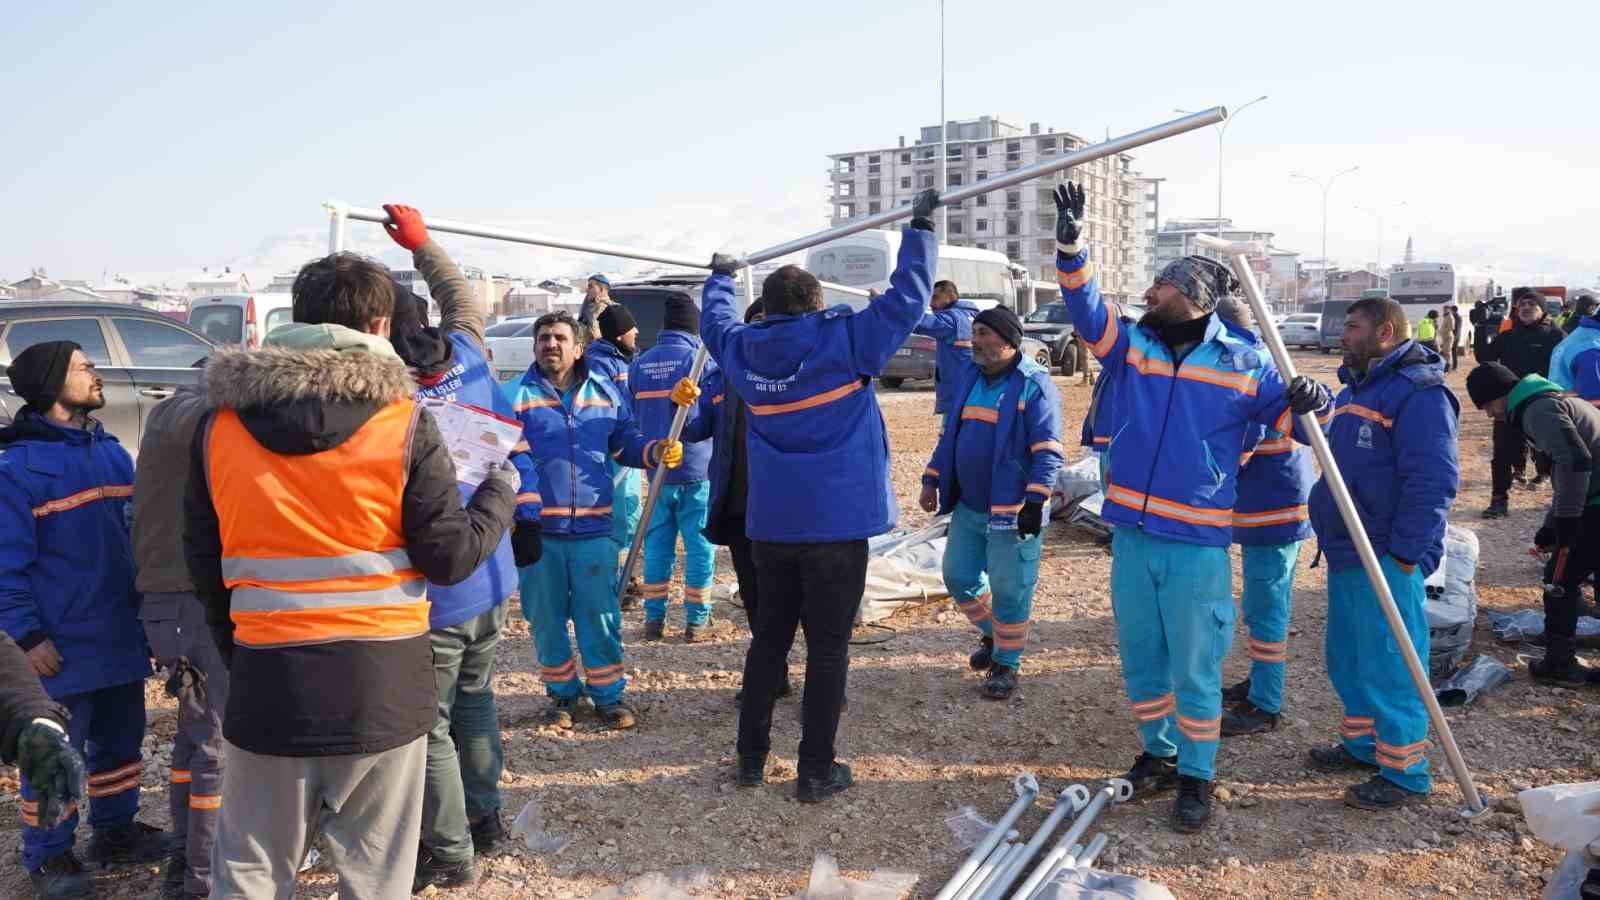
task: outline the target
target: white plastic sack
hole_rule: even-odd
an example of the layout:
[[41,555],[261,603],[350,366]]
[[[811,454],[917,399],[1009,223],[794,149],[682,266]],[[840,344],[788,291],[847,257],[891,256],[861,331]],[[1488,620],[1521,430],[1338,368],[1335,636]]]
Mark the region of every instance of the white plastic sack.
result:
[[857,617],[857,623],[877,622],[906,607],[920,605],[949,596],[941,573],[950,516],[936,517],[927,527],[915,532],[896,531],[869,540],[866,586]]
[[1452,525],[1447,528],[1443,558],[1439,566],[1425,581],[1425,610],[1430,632],[1429,674],[1433,678],[1447,677],[1460,665],[1470,647],[1477,608],[1475,577],[1479,555],[1477,535],[1469,530]]
[[1165,887],[1130,875],[1106,872],[1088,867],[1087,869],[1063,869],[1046,881],[1035,896],[1040,900],[1176,900]]
[[855,881],[842,876],[834,859],[826,854],[819,854],[815,857],[808,884],[804,890],[791,896],[788,900],[899,900],[913,888],[919,876],[912,873],[885,871],[874,871],[867,881]]
[[530,800],[522,809],[515,819],[512,828],[512,835],[521,839],[529,850],[538,853],[556,855],[562,852],[570,843],[570,837],[552,834],[545,831],[545,823],[540,809],[536,801]]
[[1551,785],[1519,792],[1518,799],[1529,827],[1539,839],[1569,851],[1582,849],[1600,837],[1600,781],[1583,783]]
[[695,892],[707,890],[711,887],[711,877],[708,869],[703,867],[671,876],[658,872],[650,872],[632,879],[619,886],[604,888],[590,895],[589,900],[693,900]]
[[1100,491],[1100,476],[1099,457],[1092,453],[1079,460],[1063,467],[1058,473],[1052,494],[1052,518],[1067,518],[1073,503]]

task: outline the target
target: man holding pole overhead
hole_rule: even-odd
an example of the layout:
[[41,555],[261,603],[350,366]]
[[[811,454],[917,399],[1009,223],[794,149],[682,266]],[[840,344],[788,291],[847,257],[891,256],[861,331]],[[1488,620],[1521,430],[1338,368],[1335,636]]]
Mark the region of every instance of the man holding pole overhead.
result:
[[1131,328],[1119,323],[1117,306],[1102,300],[1086,252],[1077,245],[1086,200],[1081,188],[1068,182],[1056,188],[1058,280],[1077,332],[1104,368],[1118,398],[1107,426],[1105,517],[1115,528],[1111,589],[1125,683],[1145,749],[1126,776],[1139,794],[1178,785],[1172,825],[1182,832],[1198,831],[1209,819],[1221,720],[1221,664],[1231,641],[1234,611],[1228,554],[1239,456],[1247,431],[1261,424],[1288,433],[1293,414],[1317,412],[1330,402],[1327,390],[1301,376],[1286,386],[1266,354],[1230,330],[1213,313],[1218,300],[1237,285],[1230,271],[1213,259],[1191,256],[1170,263],[1144,296],[1149,311]]

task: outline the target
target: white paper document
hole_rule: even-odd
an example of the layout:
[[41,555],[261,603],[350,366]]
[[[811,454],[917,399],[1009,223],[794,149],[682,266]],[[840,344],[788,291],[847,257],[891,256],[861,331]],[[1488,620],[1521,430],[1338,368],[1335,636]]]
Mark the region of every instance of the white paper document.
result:
[[490,468],[508,457],[523,435],[521,422],[480,408],[444,400],[430,398],[419,401],[433,418],[445,442],[454,463],[458,482],[475,487],[485,479]]

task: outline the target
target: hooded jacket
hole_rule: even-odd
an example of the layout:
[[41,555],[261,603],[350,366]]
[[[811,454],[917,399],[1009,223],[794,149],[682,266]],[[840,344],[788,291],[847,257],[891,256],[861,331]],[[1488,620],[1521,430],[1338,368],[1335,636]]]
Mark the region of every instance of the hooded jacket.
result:
[[1120,320],[1116,305],[1103,300],[1085,250],[1070,255],[1057,248],[1058,281],[1077,333],[1102,364],[1115,399],[1109,410],[1098,408],[1093,433],[1106,435],[1106,501],[1102,515],[1111,525],[1139,528],[1154,536],[1189,544],[1224,547],[1230,544],[1240,455],[1247,437],[1261,426],[1283,434],[1300,428],[1287,406],[1285,384],[1266,353],[1213,315],[1200,341],[1178,360],[1152,329]]
[[629,390],[630,366],[634,357],[607,340],[600,338],[589,343],[584,350],[584,358],[587,362],[589,370],[611,380],[624,399],[631,402],[631,394]]
[[1600,505],[1600,477],[1595,477],[1595,459],[1600,456],[1600,409],[1581,399],[1563,394],[1561,388],[1551,381],[1536,375],[1523,377],[1507,398],[1507,417],[1537,448],[1552,458],[1553,499],[1551,513],[1556,518],[1580,516],[1586,506]]
[[818,543],[860,540],[891,530],[899,515],[888,473],[889,448],[883,417],[870,384],[920,321],[930,295],[938,245],[932,231],[907,227],[889,289],[858,313],[843,305],[802,315],[768,313],[759,323],[743,324],[735,308],[736,287],[732,276],[713,272],[702,291],[701,333],[712,357],[724,371],[725,384],[746,402],[749,487],[746,533],[751,540],[780,543]]
[[[267,647],[233,647],[232,593],[224,581],[222,530],[212,492],[208,440],[219,414],[213,412],[199,426],[191,452],[192,463],[185,503],[185,553],[197,596],[206,607],[208,622],[230,667],[230,696],[222,725],[225,738],[245,750],[265,755],[296,756],[378,753],[407,743],[431,730],[437,716],[437,699],[428,634],[389,640],[349,640]],[[213,409],[232,411],[247,434],[264,452],[294,460],[332,451],[353,440],[376,415],[412,402],[415,384],[386,340],[338,326],[296,324],[276,328],[261,351],[218,350],[207,370],[207,385]],[[463,510],[449,451],[431,417],[414,407],[404,461],[399,520],[408,565],[433,584],[452,584],[469,577],[493,552],[513,514],[514,494],[497,481],[485,482]],[[305,528],[286,504],[260,510],[259,533]],[[350,466],[352,478],[372,475],[364,467]],[[308,498],[293,498],[299,506],[316,507]],[[393,510],[373,510],[372,516],[393,516]]]
[[[1275,546],[1302,540],[1312,535],[1307,504],[1309,493],[1316,477],[1309,448],[1295,442],[1291,436],[1257,425],[1248,435],[1245,451],[1240,458],[1236,500],[1233,517],[1233,542],[1242,546]],[[1228,322],[1231,332],[1251,340],[1259,349],[1262,345],[1257,333]]]
[[1498,334],[1485,351],[1478,356],[1479,362],[1499,361],[1520,377],[1532,374],[1548,376],[1553,352],[1566,336],[1547,314],[1530,326],[1514,316],[1509,320],[1513,323],[1511,328]]
[[1600,317],[1584,316],[1573,331],[1558,344],[1551,356],[1548,378],[1563,390],[1571,391],[1590,403],[1600,405]]
[[132,459],[116,438],[91,418],[87,428],[63,427],[24,405],[11,425],[0,429],[0,609],[0,625],[25,651],[49,639],[64,661],[58,674],[41,679],[45,689],[53,699],[144,679],[150,672],[148,648],[139,619],[141,599],[135,587],[135,569],[129,529],[134,476]]
[[943,416],[961,396],[958,392],[966,367],[972,360],[972,332],[975,319],[980,311],[976,305],[966,300],[957,300],[955,304],[943,310],[931,310],[922,316],[913,333],[933,338],[937,341],[935,413]]
[[[1458,488],[1457,434],[1460,404],[1443,381],[1444,365],[1441,355],[1413,341],[1405,341],[1371,367],[1364,378],[1342,366],[1338,375],[1345,386],[1336,399],[1333,418],[1327,429],[1328,441],[1375,552],[1418,566],[1426,575],[1435,570],[1442,556],[1446,519]],[[1315,484],[1309,499],[1310,517],[1321,548],[1334,571],[1361,565],[1360,558],[1324,478]]]
[[[174,395],[155,406],[147,416],[141,441],[142,452],[136,465],[132,506],[132,535],[138,590],[146,594],[158,593],[173,594],[193,592],[193,586],[183,552],[184,494],[190,469],[190,449],[199,423],[211,407],[203,383],[197,386],[180,386]],[[145,610],[146,618],[164,620],[176,618],[176,610]]]
[[[665,330],[659,334],[656,344],[633,360],[628,371],[626,390],[630,391],[639,429],[646,436],[658,440],[667,437],[678,407],[671,400],[672,390],[678,381],[691,373],[695,357],[702,345],[700,338],[685,331]],[[667,472],[664,479],[666,484],[684,484],[706,481],[713,448],[712,440],[686,441],[684,445],[684,459],[680,466]],[[701,383],[716,368],[708,361]]]

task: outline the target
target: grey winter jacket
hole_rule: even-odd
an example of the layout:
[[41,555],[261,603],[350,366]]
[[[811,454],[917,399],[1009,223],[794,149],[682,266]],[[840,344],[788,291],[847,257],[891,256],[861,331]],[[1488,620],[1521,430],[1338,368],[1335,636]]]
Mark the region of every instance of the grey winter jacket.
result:
[[1554,383],[1535,375],[1523,378],[1507,402],[1512,421],[1537,448],[1552,458],[1554,490],[1551,517],[1568,518],[1581,516],[1586,505],[1600,504],[1600,477],[1595,477],[1595,461],[1600,458],[1600,409],[1576,397],[1564,394]]
[[132,536],[136,567],[136,588],[143,593],[185,593],[194,591],[183,550],[184,494],[190,471],[190,449],[198,423],[211,408],[203,381],[199,387],[180,387],[175,395],[157,405],[147,417],[142,449],[136,468],[132,506],[133,524]]

